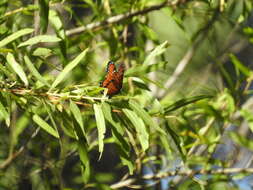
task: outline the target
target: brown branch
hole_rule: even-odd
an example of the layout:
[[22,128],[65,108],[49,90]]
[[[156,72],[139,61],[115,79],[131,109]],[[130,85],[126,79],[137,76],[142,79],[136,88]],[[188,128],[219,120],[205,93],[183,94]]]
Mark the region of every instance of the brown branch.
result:
[[1,163],[0,168],[0,169],[4,169],[12,163],[24,150],[24,146],[22,146],[19,150],[14,153],[13,153],[10,155],[9,156],[6,160]]
[[69,36],[74,35],[90,30],[96,30],[96,29],[111,25],[112,24],[118,23],[124,20],[131,18],[135,16],[146,14],[152,11],[158,10],[167,6],[171,6],[172,7],[178,5],[180,2],[180,0],[170,1],[168,0],[160,4],[151,6],[146,8],[145,9],[118,15],[114,16],[111,17],[103,21],[91,23],[85,26],[82,26],[72,29],[66,31],[66,35]]
[[166,90],[161,90],[163,91],[158,92],[158,97],[161,98],[166,95],[167,92],[171,90],[172,85],[176,82],[180,75],[182,74],[186,67],[191,61],[196,51],[202,43],[207,36],[210,28],[212,27],[219,15],[219,10],[216,10],[212,17],[202,29],[200,29],[195,38],[195,39],[190,46],[186,52],[183,57],[178,63],[178,64],[173,73],[171,77],[165,82],[164,86]]
[[[12,86],[13,87],[7,88],[3,87],[1,88],[0,86],[0,92],[7,92],[11,93],[15,95],[24,96],[28,96],[41,97],[45,98],[54,104],[57,104],[61,102],[61,100],[72,100],[75,104],[86,107],[91,108],[93,107],[92,103],[86,103],[83,101],[90,100],[94,102],[97,100],[104,101],[108,100],[108,97],[93,97],[81,95],[70,95],[72,94],[67,95],[64,93],[58,93],[42,92],[38,92],[32,89],[24,88],[20,88]],[[112,109],[112,112],[119,113],[123,112],[122,111],[117,109]],[[3,83],[2,81],[2,85],[4,85]],[[11,85],[6,85],[9,86]],[[1,166],[0,168],[1,170]]]
[[24,151],[27,145],[30,141],[32,139],[37,135],[40,129],[41,128],[37,128],[32,134],[25,144],[19,148],[19,150],[9,155],[7,159],[0,164],[0,169],[3,169],[1,170],[5,169]]

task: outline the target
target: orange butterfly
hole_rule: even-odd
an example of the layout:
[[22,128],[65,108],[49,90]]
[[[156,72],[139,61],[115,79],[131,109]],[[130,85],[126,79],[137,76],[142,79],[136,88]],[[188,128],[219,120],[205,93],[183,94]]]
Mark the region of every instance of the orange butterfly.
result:
[[114,63],[115,62],[109,61],[108,65],[107,66],[107,73],[104,80],[101,82],[100,86],[108,89],[107,95],[110,97],[114,95],[119,93],[122,87],[123,78],[125,69],[124,65],[122,62],[119,66],[118,70],[117,72],[116,67]]

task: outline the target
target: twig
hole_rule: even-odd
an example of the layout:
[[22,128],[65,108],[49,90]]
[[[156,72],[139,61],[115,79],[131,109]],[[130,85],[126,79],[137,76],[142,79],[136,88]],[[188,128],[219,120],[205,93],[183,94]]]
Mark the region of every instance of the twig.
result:
[[188,49],[183,57],[179,62],[171,77],[166,81],[164,87],[165,85],[166,90],[161,90],[163,91],[158,92],[158,97],[163,97],[168,91],[182,73],[188,64],[189,64],[193,57],[197,49],[203,40],[207,35],[207,33],[209,29],[213,24],[216,20],[217,16],[218,16],[219,12],[217,9],[212,18],[207,24],[207,25],[202,28],[196,36],[195,40],[191,46]]
[[114,16],[111,17],[103,21],[91,23],[85,26],[82,26],[72,29],[66,31],[66,35],[69,36],[74,35],[90,30],[94,30],[102,27],[121,22],[123,20],[125,20],[133,17],[136,16],[145,14],[155,10],[158,10],[164,7],[169,6],[176,6],[180,2],[179,0],[171,1],[168,0],[160,4],[151,6],[146,8],[142,10],[131,12]]
[[[48,99],[50,102],[55,103],[59,103],[61,99],[62,100],[71,100],[76,104],[87,107],[92,107],[92,103],[86,103],[82,101],[86,100],[90,100],[93,101],[98,100],[103,101],[108,100],[108,97],[92,97],[81,95],[74,95],[62,93],[56,93],[42,92],[38,92],[34,90],[25,88],[16,88],[13,86],[9,88],[1,88],[0,86],[0,92],[8,92],[17,95],[26,96],[42,97]],[[121,110],[113,109],[112,112],[119,113],[123,112]]]
[[37,128],[30,137],[24,145],[19,148],[19,150],[14,153],[13,153],[10,155],[9,155],[7,159],[1,163],[0,168],[0,169],[4,169],[8,167],[20,154],[24,151],[27,145],[30,141],[33,138],[37,135],[40,129],[41,128]]
[[[144,180],[152,180],[161,179],[172,176],[189,176],[193,173],[196,175],[200,174],[203,175],[207,175],[226,174],[245,173],[253,173],[253,168],[221,168],[217,169],[211,169],[207,170],[203,169],[197,170],[192,169],[182,170],[177,170],[173,171],[163,172],[156,174],[151,174],[145,175],[141,178]],[[116,189],[124,187],[130,186],[138,180],[134,178],[130,178],[123,181],[118,182],[109,186],[113,189]]]
[[127,179],[123,181],[121,181],[110,186],[110,188],[114,189],[118,189],[119,188],[128,186],[132,184],[137,180],[133,178],[129,178],[131,179]]

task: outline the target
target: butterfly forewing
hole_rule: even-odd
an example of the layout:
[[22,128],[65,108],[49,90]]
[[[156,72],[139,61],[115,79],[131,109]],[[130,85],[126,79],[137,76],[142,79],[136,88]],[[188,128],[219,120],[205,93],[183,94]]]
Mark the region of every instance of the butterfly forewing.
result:
[[107,88],[108,90],[107,94],[110,96],[114,95],[119,93],[122,87],[122,84],[124,72],[124,67],[123,63],[119,65],[119,70],[117,71],[114,63],[110,61],[107,66],[107,75],[106,75],[104,80],[101,85],[101,87]]

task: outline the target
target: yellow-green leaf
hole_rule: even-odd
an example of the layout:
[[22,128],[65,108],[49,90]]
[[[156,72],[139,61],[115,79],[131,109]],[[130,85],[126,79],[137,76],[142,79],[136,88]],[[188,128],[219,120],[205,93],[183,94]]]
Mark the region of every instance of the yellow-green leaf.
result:
[[128,109],[123,109],[124,114],[126,115],[131,122],[135,128],[137,132],[137,136],[140,142],[141,146],[144,152],[145,151],[148,149],[149,145],[149,135],[147,131],[144,123],[142,119],[138,117],[136,113]]
[[33,32],[35,30],[30,28],[26,28],[21,30],[20,30],[12,34],[0,41],[0,48],[15,40],[20,37],[28,34]]
[[80,126],[84,134],[84,128],[83,121],[82,117],[81,112],[76,104],[72,101],[70,101],[70,109],[73,115],[77,122]]
[[50,87],[49,83],[42,77],[33,64],[28,57],[29,56],[24,56],[25,63],[30,71],[34,76],[34,77],[45,85],[49,87]]
[[141,107],[139,104],[132,100],[129,101],[130,108],[132,108],[135,112],[136,114],[137,112],[138,116],[142,118],[142,119],[146,124],[147,125],[151,127],[149,128],[152,128],[161,133],[166,134],[160,127],[157,123],[158,122],[154,122],[151,116],[142,108]]
[[11,125],[10,124],[10,115],[7,111],[2,103],[0,101],[0,116],[2,116],[5,120],[7,126]]
[[28,85],[28,81],[25,73],[22,68],[19,64],[20,63],[17,63],[13,55],[14,54],[8,53],[6,58],[7,60],[8,65],[12,68],[19,77],[24,83],[27,87]]
[[68,64],[67,65],[57,77],[53,83],[49,91],[50,91],[54,88],[61,82],[62,82],[65,77],[69,74],[72,69],[78,65],[80,61],[84,58],[88,51],[88,48],[87,48],[72,61]]
[[40,126],[40,127],[53,136],[57,138],[59,138],[59,135],[57,131],[46,122],[38,115],[36,113],[32,118],[34,122]]
[[104,142],[103,142],[105,135],[106,129],[104,116],[102,110],[101,105],[95,104],[93,105],[95,116],[98,132],[98,140],[99,150],[100,154],[99,159],[101,158],[104,146]]
[[36,36],[31,38],[24,42],[20,44],[19,45],[18,47],[26,46],[28,45],[32,45],[43,42],[45,43],[46,41],[47,43],[51,42],[49,43],[58,42],[62,40],[56,36],[48,35],[38,35],[40,36]]

